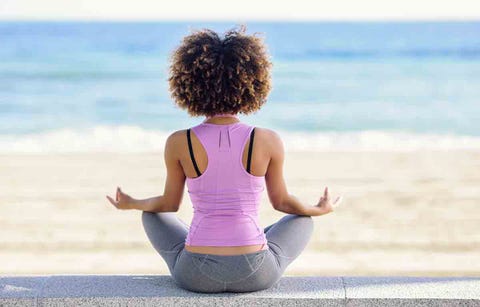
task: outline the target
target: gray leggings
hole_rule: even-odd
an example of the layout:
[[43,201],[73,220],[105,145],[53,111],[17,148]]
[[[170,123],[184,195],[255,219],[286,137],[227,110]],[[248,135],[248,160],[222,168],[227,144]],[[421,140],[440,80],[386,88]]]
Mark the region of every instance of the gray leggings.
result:
[[207,254],[190,252],[184,248],[189,226],[176,216],[175,212],[165,212],[157,213],[142,211],[142,222],[148,238],[153,246],[165,261],[176,284],[180,287],[190,291],[207,293],[230,292],[251,292],[269,288],[278,282],[287,267],[305,248],[312,234],[314,225],[312,217],[308,216],[289,214],[283,216],[280,220],[264,229],[268,243],[268,249],[255,252],[237,255],[223,255]]

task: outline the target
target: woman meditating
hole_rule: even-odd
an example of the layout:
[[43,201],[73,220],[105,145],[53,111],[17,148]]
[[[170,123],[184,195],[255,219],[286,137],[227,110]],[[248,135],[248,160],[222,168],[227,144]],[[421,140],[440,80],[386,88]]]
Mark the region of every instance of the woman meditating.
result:
[[[185,37],[182,43],[172,54],[169,81],[171,94],[177,105],[187,111],[189,115],[205,117],[202,122],[192,127],[174,132],[167,139],[164,152],[167,175],[163,195],[146,199],[135,199],[117,187],[115,199],[107,195],[108,200],[118,209],[135,209],[143,211],[142,220],[148,239],[165,261],[174,280],[182,288],[197,292],[250,292],[270,288],[279,280],[287,267],[305,248],[312,234],[314,225],[312,217],[330,213],[340,202],[340,196],[332,201],[326,187],[316,205],[305,205],[287,191],[283,174],[284,152],[282,140],[276,132],[266,128],[248,125],[239,120],[238,114],[250,114],[260,109],[265,102],[271,88],[270,71],[271,67],[265,45],[259,37],[245,34],[245,25],[239,30],[229,30],[222,39],[213,31],[208,29],[198,30]],[[286,214],[280,220],[264,229],[260,226],[258,212],[261,198],[265,185],[273,208]],[[194,215],[190,227],[176,216],[183,197],[185,181],[194,211]]]

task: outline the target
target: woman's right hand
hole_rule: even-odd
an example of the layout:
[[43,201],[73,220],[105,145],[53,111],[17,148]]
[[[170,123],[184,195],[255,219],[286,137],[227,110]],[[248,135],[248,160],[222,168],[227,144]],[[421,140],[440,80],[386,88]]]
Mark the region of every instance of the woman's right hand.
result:
[[338,207],[342,200],[342,196],[338,196],[333,203],[328,192],[328,187],[326,187],[324,191],[324,192],[323,196],[321,196],[319,201],[317,205],[316,205],[320,210],[320,215],[326,214],[331,212]]

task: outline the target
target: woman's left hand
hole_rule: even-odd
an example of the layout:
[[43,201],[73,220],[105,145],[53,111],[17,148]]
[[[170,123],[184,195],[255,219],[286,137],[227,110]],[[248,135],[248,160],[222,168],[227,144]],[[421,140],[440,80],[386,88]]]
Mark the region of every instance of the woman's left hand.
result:
[[114,201],[110,196],[106,196],[109,201],[113,205],[118,209],[126,210],[129,209],[133,209],[133,204],[135,200],[130,196],[127,194],[123,193],[119,187],[117,187],[116,194],[116,198]]

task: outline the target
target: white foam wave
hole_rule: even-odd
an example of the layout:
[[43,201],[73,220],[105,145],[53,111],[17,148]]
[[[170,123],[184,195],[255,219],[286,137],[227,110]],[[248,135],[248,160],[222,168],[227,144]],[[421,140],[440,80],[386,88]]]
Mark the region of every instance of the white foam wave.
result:
[[163,151],[164,145],[169,133],[161,131],[148,130],[135,126],[96,126],[91,128],[82,130],[74,129],[62,129],[36,134],[28,134],[19,136],[9,135],[0,135],[0,152],[19,153],[51,153],[56,152],[60,153],[75,152],[138,152]]
[[284,133],[283,137],[286,150],[293,151],[405,151],[428,150],[480,150],[480,137],[448,134],[426,134],[403,132],[379,131],[362,131],[358,132],[320,132],[311,134],[297,133]]
[[[142,152],[159,152],[163,151],[166,139],[171,132],[151,130],[147,130],[136,126],[98,126],[81,130],[69,129],[61,129],[43,133],[20,135],[0,135],[0,153],[69,153],[92,152],[123,152],[127,153]],[[318,152],[331,151],[404,151],[427,150],[480,150],[480,137],[443,134],[420,134],[401,132],[371,131],[349,132],[319,132],[313,133],[277,131],[283,140],[286,151],[292,152],[301,151],[314,151]]]

